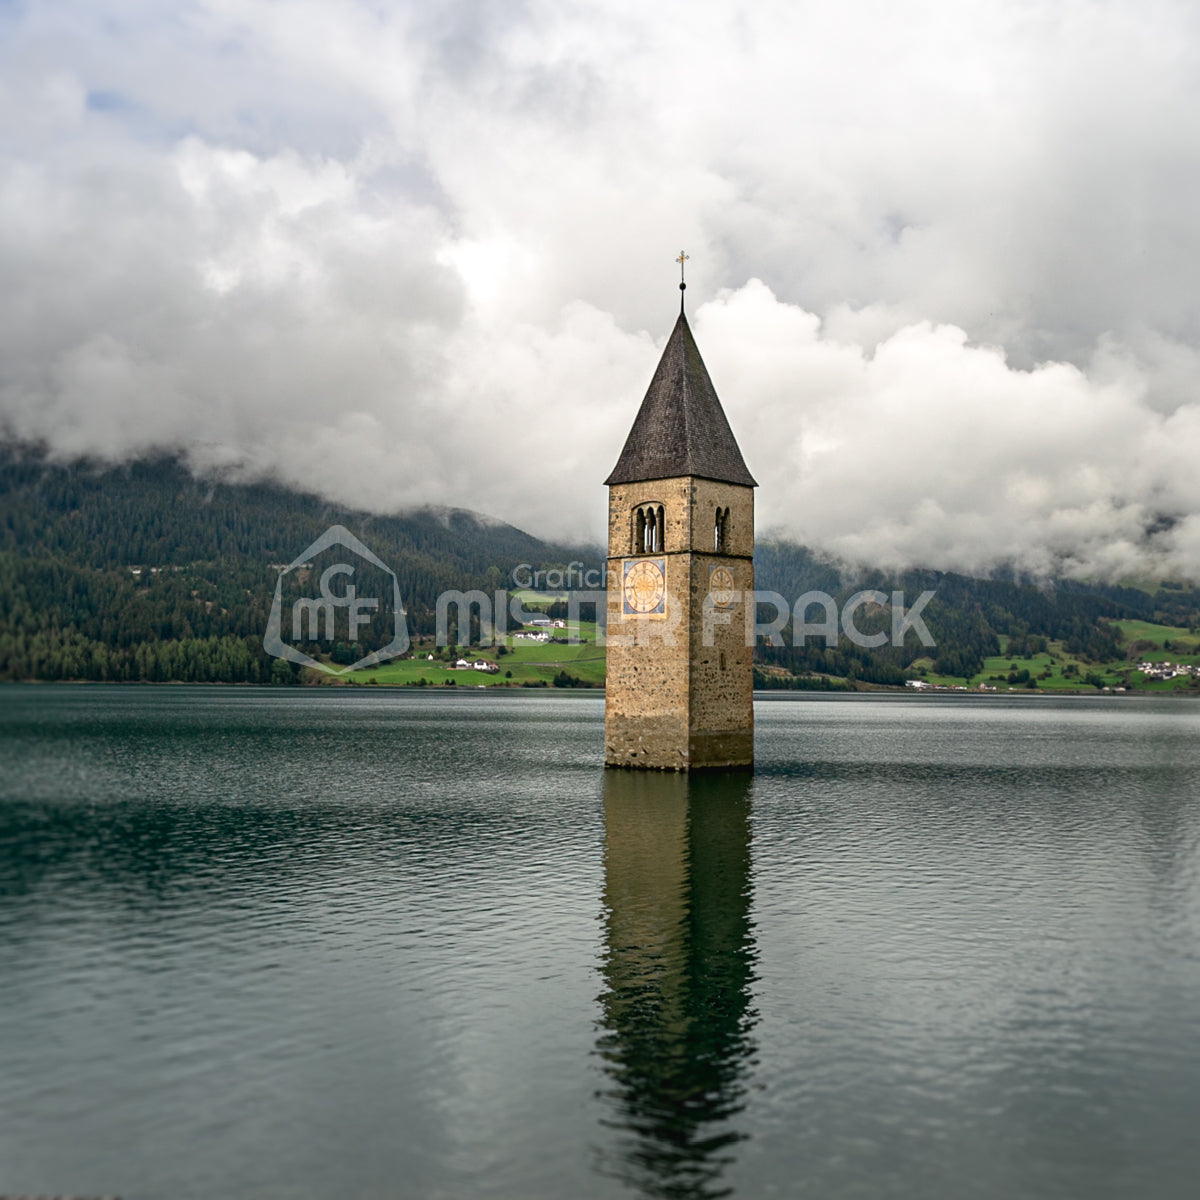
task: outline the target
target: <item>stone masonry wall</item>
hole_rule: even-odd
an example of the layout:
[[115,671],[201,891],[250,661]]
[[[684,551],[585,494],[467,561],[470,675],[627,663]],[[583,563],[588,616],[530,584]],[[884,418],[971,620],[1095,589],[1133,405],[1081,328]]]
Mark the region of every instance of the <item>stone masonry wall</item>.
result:
[[[607,763],[661,769],[695,769],[752,763],[752,648],[746,644],[746,594],[753,588],[753,491],[749,488],[686,477],[613,486],[610,490],[608,625],[605,738]],[[624,617],[622,610],[622,561],[632,557],[660,557],[665,560],[668,618]],[[632,515],[636,507],[652,504],[664,508],[663,549],[649,556],[635,553]],[[715,609],[706,624],[704,611],[711,569],[721,564],[733,575],[736,597],[728,607]],[[713,550],[716,508],[730,508],[724,554]]]

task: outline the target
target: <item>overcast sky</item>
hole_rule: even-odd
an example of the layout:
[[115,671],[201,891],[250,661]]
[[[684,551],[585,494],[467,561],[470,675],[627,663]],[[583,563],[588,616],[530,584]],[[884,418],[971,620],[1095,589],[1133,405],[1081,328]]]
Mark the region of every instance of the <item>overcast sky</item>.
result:
[[271,476],[374,510],[436,503],[474,508],[543,535],[600,539],[610,471],[678,310],[676,253],[687,248],[691,323],[751,470],[759,481],[759,525],[852,560],[984,571],[995,564],[1114,577],[1154,570],[1200,576],[1200,5],[1152,0],[1091,2],[588,3],[188,0],[0,0],[0,414],[12,434],[114,459],[179,447],[196,467]]

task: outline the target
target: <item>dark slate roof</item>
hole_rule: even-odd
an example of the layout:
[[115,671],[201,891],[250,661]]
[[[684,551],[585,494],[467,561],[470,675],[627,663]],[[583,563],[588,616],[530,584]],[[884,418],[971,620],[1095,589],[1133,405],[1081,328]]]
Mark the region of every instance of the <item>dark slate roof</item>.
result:
[[758,486],[747,469],[685,317],[681,312],[614,470],[604,483],[611,485],[691,475],[751,487]]

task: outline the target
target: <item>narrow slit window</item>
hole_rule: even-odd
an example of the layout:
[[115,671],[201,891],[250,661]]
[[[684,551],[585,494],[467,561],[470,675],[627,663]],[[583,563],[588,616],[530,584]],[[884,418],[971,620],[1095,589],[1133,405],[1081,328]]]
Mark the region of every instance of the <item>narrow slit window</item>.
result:
[[730,511],[728,507],[722,508],[718,506],[715,513],[714,528],[714,551],[723,552],[727,551],[728,541],[728,519]]

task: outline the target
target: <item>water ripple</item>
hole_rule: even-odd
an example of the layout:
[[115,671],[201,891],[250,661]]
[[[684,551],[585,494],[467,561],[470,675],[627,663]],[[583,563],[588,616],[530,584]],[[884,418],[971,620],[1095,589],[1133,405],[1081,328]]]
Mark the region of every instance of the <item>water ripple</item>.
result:
[[600,771],[602,702],[593,697],[481,696],[220,688],[7,688],[0,696],[0,1192],[197,1196],[758,1196],[1191,1197],[1200,1162],[1191,1127],[1200,1092],[1200,706],[1183,702],[776,698],[758,705],[759,772],[751,779],[692,781]]

